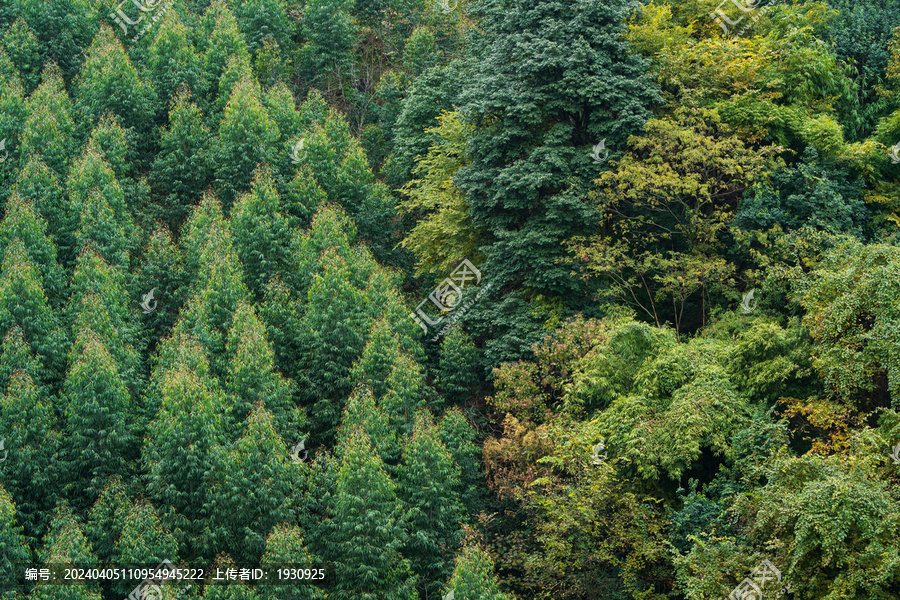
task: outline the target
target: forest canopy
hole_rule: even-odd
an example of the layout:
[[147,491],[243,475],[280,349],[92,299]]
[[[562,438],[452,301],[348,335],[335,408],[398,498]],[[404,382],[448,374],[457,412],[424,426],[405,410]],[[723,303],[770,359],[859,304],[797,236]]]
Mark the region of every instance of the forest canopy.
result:
[[[5,0],[0,12],[0,600],[774,600],[893,600],[900,594],[900,0],[88,0]],[[195,577],[153,575],[160,568],[193,572]]]

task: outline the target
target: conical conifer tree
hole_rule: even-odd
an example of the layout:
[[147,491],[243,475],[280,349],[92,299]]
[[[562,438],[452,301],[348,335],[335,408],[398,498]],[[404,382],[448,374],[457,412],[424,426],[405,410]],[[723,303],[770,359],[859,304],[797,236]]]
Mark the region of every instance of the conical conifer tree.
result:
[[57,306],[62,302],[65,291],[65,284],[63,271],[57,261],[56,245],[48,238],[46,222],[35,211],[30,201],[13,191],[6,204],[6,213],[0,225],[0,254],[4,253],[11,241],[17,239],[23,243],[30,258],[40,269],[42,276],[42,285],[52,305]]
[[256,564],[264,551],[266,537],[275,525],[292,517],[292,467],[285,443],[276,431],[272,417],[260,402],[247,420],[245,431],[233,449],[227,451],[222,455],[219,474],[215,478],[222,483],[212,489],[217,509],[221,515],[219,530],[223,533],[219,542],[243,564]]
[[[260,566],[265,569],[271,570],[291,565],[297,568],[320,568],[321,562],[316,560],[307,549],[302,530],[298,527],[285,524],[281,524],[274,527],[266,540],[266,549],[260,561]],[[289,584],[279,585],[258,586],[261,594],[261,600],[322,600],[324,596],[319,586],[315,585],[293,585]]]
[[109,25],[103,23],[85,55],[85,62],[74,84],[77,109],[82,120],[80,126],[84,133],[93,128],[104,114],[111,112],[118,117],[123,127],[132,132],[132,145],[136,148],[145,149],[149,147],[149,134],[153,121],[156,92],[151,82],[142,79],[123,46]]
[[[160,508],[162,521],[179,541],[179,556],[201,555],[211,559],[216,550],[213,532],[205,525],[215,512],[210,493],[213,473],[220,471],[218,464],[219,448],[225,441],[224,397],[214,378],[208,376],[209,371],[202,349],[187,338],[181,338],[181,353],[188,360],[168,367],[160,376],[161,405],[154,421],[150,424],[142,456],[143,463],[149,473],[147,490]],[[190,368],[196,363],[199,368]]]
[[[173,535],[163,526],[155,509],[150,503],[143,499],[137,501],[125,517],[121,534],[115,545],[114,555],[116,563],[124,565],[157,565],[167,560],[174,564],[178,563],[177,554],[177,543]],[[116,582],[112,587],[114,593],[127,595],[133,588],[130,582]]]
[[0,331],[6,332],[15,325],[22,331],[24,339],[28,343],[35,355],[39,357],[43,368],[41,382],[47,384],[57,383],[62,379],[65,358],[66,336],[57,317],[53,312],[41,285],[40,271],[30,259],[23,243],[16,239],[7,247],[0,272]]
[[[55,512],[55,515],[38,556],[46,567],[53,565],[83,565],[85,569],[97,566],[97,561],[77,519],[68,505],[61,501]],[[39,580],[32,590],[29,597],[38,600],[101,600],[100,590],[96,581],[76,576],[65,585],[60,585],[47,581]]]
[[290,267],[291,246],[294,241],[288,222],[280,213],[280,201],[272,173],[268,168],[262,167],[255,173],[251,191],[241,196],[232,211],[231,228],[236,250],[243,266],[247,286],[258,298],[262,297],[264,287],[274,275],[287,272]]
[[118,371],[115,360],[97,334],[88,328],[78,332],[64,387],[67,426],[68,452],[65,458],[69,478],[67,489],[77,500],[78,505],[83,508],[95,502],[107,480],[114,473],[124,477],[130,474],[129,464],[138,457],[140,450],[140,438],[133,429],[135,408],[127,387]]
[[26,588],[23,582],[19,582],[23,574],[22,567],[31,562],[31,552],[24,535],[22,526],[16,524],[16,507],[10,494],[0,484],[0,548],[3,548],[3,560],[0,560],[0,577],[4,583],[4,594],[23,594]]
[[203,116],[199,107],[191,101],[191,97],[186,90],[181,90],[174,99],[170,110],[168,127],[162,130],[161,146],[154,163],[151,176],[154,192],[162,197],[164,210],[161,216],[174,228],[179,226],[188,214],[191,204],[198,202],[211,180],[208,145],[211,134],[203,121]]
[[[55,485],[53,468],[59,440],[52,430],[55,424],[55,417],[52,406],[46,401],[30,375],[25,370],[16,370],[9,379],[5,394],[0,401],[0,439],[4,440],[3,463],[0,472],[0,481],[15,501],[18,514],[17,520],[25,527],[25,535],[34,542],[42,534],[54,504],[53,494],[60,492]],[[24,345],[20,331],[13,329],[5,340],[1,365],[5,367],[11,361],[12,345],[17,342],[20,347]]]
[[215,167],[215,183],[219,191],[223,206],[226,212],[230,211],[231,206],[239,194],[249,190],[254,171],[260,163],[269,163],[273,160],[280,134],[275,123],[270,118],[260,99],[259,85],[251,79],[245,77],[232,89],[218,132],[218,138],[211,150]]
[[501,591],[494,571],[494,562],[485,550],[475,545],[467,545],[457,559],[455,569],[448,585],[448,593],[453,592],[455,600],[514,600],[514,597]]
[[346,404],[338,433],[337,443],[335,451],[338,458],[343,458],[343,452],[350,437],[361,429],[365,431],[387,468],[391,469],[398,463],[400,456],[401,444],[396,431],[392,428],[388,415],[377,404],[371,389],[365,385],[359,385],[353,391]]
[[230,361],[225,388],[231,400],[231,427],[238,433],[245,428],[244,420],[249,416],[254,405],[261,401],[271,415],[280,436],[286,440],[297,440],[305,426],[305,417],[301,408],[295,407],[292,398],[292,385],[274,369],[274,353],[266,337],[265,329],[250,305],[245,303],[240,305],[234,317],[232,326],[228,333],[227,353]]
[[42,75],[42,82],[27,100],[28,115],[25,121],[20,147],[23,156],[35,155],[51,168],[62,181],[68,175],[68,167],[75,153],[75,126],[72,114],[71,102],[66,89],[62,73],[56,63],[48,62],[44,68]]
[[462,538],[460,522],[463,512],[458,493],[460,481],[459,467],[454,464],[452,456],[440,439],[439,432],[426,409],[416,414],[413,434],[404,445],[402,462],[398,469],[398,495],[408,508],[407,523],[412,534],[406,544],[404,554],[409,557],[414,571],[420,578],[419,583],[420,589],[427,590],[426,595],[436,595],[453,569],[452,557],[458,548]]
[[339,600],[374,600],[387,597],[399,600],[411,600],[416,598],[414,578],[410,575],[409,564],[399,553],[399,548],[407,538],[398,509],[395,487],[364,431],[358,430],[348,436],[329,511],[330,519],[327,525],[329,536],[328,558],[335,576],[332,595]]
[[203,88],[207,97],[219,88],[219,81],[225,71],[229,58],[233,56],[239,56],[249,60],[249,51],[233,14],[224,1],[216,0],[209,7],[204,16],[207,26],[212,24],[207,37],[203,38],[205,48],[201,63],[202,67],[201,75]]
[[105,484],[98,499],[91,508],[85,530],[89,540],[100,561],[105,563],[114,562],[116,554],[115,547],[122,534],[126,518],[131,512],[134,506],[128,495],[125,485],[121,477],[113,475]]
[[11,191],[17,194],[24,200],[28,200],[47,224],[47,232],[57,247],[59,263],[68,267],[74,259],[74,233],[77,226],[77,215],[73,214],[68,198],[55,171],[49,168],[37,154],[31,153],[23,166]]
[[160,104],[165,107],[185,86],[188,94],[197,94],[201,92],[200,85],[201,69],[200,58],[189,38],[189,32],[179,15],[178,6],[172,6],[160,20],[159,26],[148,52],[148,68],[149,76],[159,94]]

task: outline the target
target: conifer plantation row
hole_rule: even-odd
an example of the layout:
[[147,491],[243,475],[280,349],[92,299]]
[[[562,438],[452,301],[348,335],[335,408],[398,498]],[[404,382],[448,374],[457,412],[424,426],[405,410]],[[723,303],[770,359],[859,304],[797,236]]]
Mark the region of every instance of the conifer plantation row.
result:
[[[0,0],[0,600],[721,600],[897,600],[900,589],[900,0],[125,0]],[[164,562],[205,571],[202,579],[161,584],[80,575],[66,585],[26,576],[26,568],[155,567]],[[303,583],[215,582],[217,569],[324,569],[325,578]]]

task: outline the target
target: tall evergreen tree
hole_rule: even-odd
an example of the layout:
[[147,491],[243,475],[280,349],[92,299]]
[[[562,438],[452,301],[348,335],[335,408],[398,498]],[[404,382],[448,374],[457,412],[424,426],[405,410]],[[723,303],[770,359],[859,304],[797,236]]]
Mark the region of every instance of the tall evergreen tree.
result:
[[[67,504],[61,501],[57,507],[55,516],[44,539],[43,547],[38,552],[39,557],[46,567],[53,565],[83,565],[87,568],[97,565],[97,559],[83,533],[80,523]],[[29,598],[37,600],[101,600],[101,594],[96,581],[76,576],[65,585],[61,586],[54,582],[40,580],[32,589]]]
[[[34,543],[43,532],[55,501],[54,494],[58,492],[54,478],[53,467],[60,437],[52,431],[56,421],[52,406],[42,398],[42,391],[26,371],[16,370],[9,379],[5,394],[0,402],[0,439],[4,439],[4,458],[0,475],[0,481],[15,501],[19,522],[24,526],[27,537]],[[12,329],[4,342],[3,355],[0,363],[3,367],[15,362],[10,355],[13,351],[12,346],[17,345],[27,352],[19,330]]]
[[85,63],[73,85],[78,112],[81,118],[80,127],[85,133],[94,127],[105,113],[111,112],[119,118],[122,124],[130,133],[133,147],[147,150],[150,146],[150,132],[153,122],[156,93],[152,83],[141,77],[121,43],[108,24],[103,23],[85,55]]
[[22,197],[15,190],[7,200],[6,213],[0,225],[0,254],[4,253],[12,240],[18,239],[23,243],[30,258],[40,269],[42,276],[42,285],[52,305],[58,306],[62,301],[65,290],[64,274],[57,260],[57,253],[55,245],[46,235],[47,227],[46,222],[36,213],[30,200]]
[[336,490],[329,507],[328,536],[328,558],[334,572],[335,580],[332,593],[337,600],[374,600],[387,597],[399,600],[411,600],[417,597],[415,590],[415,580],[410,574],[408,561],[401,556],[398,549],[409,535],[403,527],[394,485],[364,431],[358,430],[348,436],[336,482]]
[[264,287],[274,275],[288,271],[292,244],[294,239],[287,220],[280,212],[280,202],[272,172],[268,167],[261,167],[256,171],[250,192],[241,196],[233,209],[231,219],[231,228],[236,250],[243,266],[247,286],[258,298],[262,297]]
[[71,364],[64,385],[65,412],[67,421],[66,436],[70,441],[65,459],[68,480],[66,488],[82,509],[96,500],[109,476],[116,474],[123,476],[130,475],[129,465],[140,455],[139,438],[134,430],[135,407],[126,385],[118,371],[114,358],[95,332],[86,328],[76,332],[76,342],[70,357]]
[[211,491],[218,511],[222,516],[218,529],[222,532],[220,542],[225,550],[233,554],[243,564],[257,564],[265,549],[266,537],[275,525],[292,518],[292,468],[285,443],[276,431],[272,416],[261,403],[256,406],[246,422],[244,433],[233,448],[223,453],[216,478],[219,483]]
[[501,591],[494,572],[494,563],[489,554],[483,549],[474,545],[467,545],[457,559],[456,565],[448,585],[449,589],[457,600],[513,600],[512,596]]
[[[307,549],[302,530],[298,527],[285,524],[274,526],[267,538],[265,552],[260,561],[260,567],[271,570],[290,565],[300,568],[317,568],[321,563],[316,560]],[[274,584],[259,587],[263,600],[322,600],[324,596],[319,586],[311,585]]]
[[29,113],[25,121],[21,139],[20,149],[24,157],[34,154],[50,167],[61,180],[67,176],[68,168],[76,149],[75,130],[71,103],[60,68],[54,62],[47,62],[42,73],[42,82],[28,99],[27,105]]
[[219,189],[224,209],[228,212],[239,193],[249,191],[253,174],[259,164],[271,162],[274,157],[275,145],[280,136],[276,125],[270,118],[260,99],[259,85],[251,79],[245,77],[233,89],[224,112],[224,116],[219,126],[218,137],[212,153],[215,169],[215,183]]
[[[160,408],[149,428],[141,458],[148,473],[148,491],[160,508],[163,524],[177,536],[180,556],[203,556],[210,559],[216,551],[215,534],[207,524],[216,512],[211,495],[212,477],[218,470],[219,447],[225,442],[225,422],[223,394],[214,378],[209,377],[203,350],[186,337],[178,341],[182,355],[191,360],[168,366],[159,377]],[[192,368],[195,362],[200,368]]]
[[470,83],[464,88],[461,112],[476,127],[467,145],[472,162],[453,178],[464,192],[475,226],[487,230],[478,250],[487,258],[480,268],[493,284],[491,291],[473,307],[469,321],[478,333],[490,333],[486,356],[491,364],[529,352],[529,345],[543,336],[543,322],[586,308],[590,296],[566,262],[567,254],[561,243],[574,236],[590,234],[597,221],[596,209],[588,197],[589,184],[599,170],[590,157],[590,147],[604,140],[611,149],[624,148],[628,135],[637,132],[649,115],[648,106],[657,99],[656,89],[644,71],[643,61],[631,53],[624,38],[627,4],[626,0],[573,2],[561,0],[516,0],[511,3],[492,1],[480,5],[482,34],[474,38]]
[[305,424],[305,417],[301,409],[295,407],[292,398],[292,385],[274,369],[274,353],[267,339],[264,327],[249,304],[242,303],[235,314],[231,328],[228,333],[227,352],[230,362],[225,388],[230,397],[232,413],[230,423],[233,431],[242,432],[253,407],[259,402],[270,412],[278,434],[287,441],[298,439]]
[[0,597],[14,599],[16,594],[22,594],[25,590],[24,582],[20,582],[22,566],[31,562],[31,552],[23,533],[23,528],[16,523],[16,506],[11,495],[0,484],[0,546],[3,550],[3,559],[0,563],[0,576],[4,582],[5,589],[0,593]]
[[67,266],[71,264],[74,258],[74,232],[77,225],[77,217],[70,208],[69,200],[64,191],[56,172],[49,168],[37,154],[31,152],[20,170],[16,181],[11,191],[30,203],[47,224],[47,232],[51,237],[56,246],[60,263]]
[[40,358],[43,369],[41,379],[42,383],[51,384],[60,382],[63,377],[65,349],[67,344],[65,334],[57,317],[53,312],[41,284],[40,271],[30,259],[23,243],[16,238],[7,248],[0,271],[0,332],[8,332],[10,328],[16,326],[22,331],[24,338],[36,356]]
[[86,528],[86,534],[100,561],[106,564],[114,561],[116,556],[116,546],[122,534],[126,518],[132,511],[134,505],[128,495],[123,479],[119,476],[113,475],[105,484],[99,497],[90,510]]
[[[177,564],[177,543],[174,537],[162,524],[154,507],[145,500],[138,500],[124,518],[121,534],[115,545],[114,555],[116,564],[129,565],[157,565],[166,560]],[[113,591],[118,594],[126,595],[134,588],[130,582],[114,582]]]
[[461,522],[463,507],[459,499],[460,476],[459,467],[454,464],[452,456],[440,439],[439,432],[426,409],[416,414],[414,432],[404,445],[402,462],[398,470],[398,495],[408,508],[407,520],[410,536],[404,548],[404,554],[410,559],[413,570],[420,578],[419,586],[426,596],[436,596],[452,570],[452,557],[458,549],[462,537]]
[[161,106],[166,107],[181,92],[182,88],[186,88],[186,94],[201,94],[201,69],[200,58],[189,38],[189,32],[179,16],[178,6],[172,6],[161,19],[157,32],[148,50],[148,68],[149,76],[158,93]]
[[179,227],[189,211],[189,206],[199,200],[211,180],[212,174],[208,147],[211,134],[203,121],[203,116],[199,107],[191,101],[191,97],[187,91],[182,89],[174,98],[169,112],[168,127],[162,130],[160,151],[156,156],[150,178],[154,194],[161,196],[162,210],[160,216],[173,228]]

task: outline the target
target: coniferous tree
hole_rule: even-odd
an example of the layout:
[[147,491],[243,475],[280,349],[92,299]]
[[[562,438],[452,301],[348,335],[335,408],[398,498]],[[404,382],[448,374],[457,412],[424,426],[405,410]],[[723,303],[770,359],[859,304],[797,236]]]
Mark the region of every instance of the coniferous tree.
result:
[[381,459],[388,469],[392,469],[399,461],[401,449],[401,441],[398,436],[396,430],[392,428],[388,415],[377,403],[370,387],[363,385],[358,385],[348,399],[343,413],[340,427],[338,431],[338,443],[335,450],[337,458],[342,458],[346,445],[340,442],[346,442],[357,430],[362,429],[366,433]]
[[209,376],[209,369],[202,348],[188,338],[173,339],[184,361],[167,366],[159,376],[160,408],[149,428],[141,458],[148,473],[148,491],[160,508],[162,522],[177,536],[180,556],[200,555],[210,559],[216,551],[214,533],[207,525],[215,512],[211,494],[212,478],[218,467],[219,448],[225,441],[225,422],[223,394],[214,378]]
[[271,170],[265,167],[260,167],[255,174],[250,192],[241,196],[233,209],[230,223],[236,251],[243,265],[247,287],[254,293],[257,298],[261,298],[265,286],[273,276],[288,271],[293,237],[287,220],[281,215],[279,197]]
[[481,471],[481,449],[476,442],[476,432],[463,413],[457,407],[451,407],[445,414],[439,424],[440,436],[441,440],[453,457],[453,463],[460,467],[460,477],[458,491],[458,496],[462,501],[468,515],[478,514],[484,507],[484,477]]
[[414,432],[404,445],[402,462],[398,469],[398,496],[407,506],[407,522],[410,535],[403,552],[410,559],[413,570],[420,578],[419,583],[420,589],[426,590],[426,596],[436,595],[452,570],[452,557],[459,546],[462,536],[460,522],[464,510],[458,495],[460,486],[460,468],[454,464],[452,456],[440,439],[439,432],[428,412],[424,410],[416,413]]
[[49,168],[37,154],[31,153],[28,157],[11,191],[30,203],[47,224],[47,232],[51,237],[57,248],[59,262],[66,267],[74,261],[74,233],[77,226],[77,215],[73,215],[68,198],[64,191],[56,172]]
[[233,89],[224,112],[224,116],[219,126],[218,135],[214,148],[211,150],[215,167],[215,183],[220,192],[223,206],[226,212],[230,211],[231,207],[238,194],[249,190],[253,174],[259,164],[272,162],[274,155],[275,144],[280,135],[276,125],[269,117],[260,99],[259,85],[250,78],[244,78]]
[[326,525],[329,540],[328,555],[335,577],[333,593],[337,600],[374,600],[388,597],[399,600],[411,600],[416,598],[414,577],[410,574],[408,561],[400,555],[399,548],[409,535],[403,528],[394,486],[365,431],[358,430],[348,435],[335,485],[335,492],[329,507],[329,520]]
[[66,436],[72,443],[67,445],[69,450],[65,458],[68,477],[67,490],[82,509],[96,500],[108,478],[114,474],[130,476],[129,463],[139,455],[139,438],[134,430],[134,420],[128,417],[135,414],[135,407],[127,387],[118,371],[116,361],[97,334],[92,329],[84,328],[76,332],[76,342],[70,356],[71,363],[64,385],[64,394],[66,421]]
[[[25,370],[15,370],[10,377],[3,397],[0,401],[0,439],[4,440],[3,464],[0,473],[0,481],[15,501],[19,521],[25,528],[25,534],[34,543],[43,532],[55,501],[52,496],[59,490],[55,486],[53,467],[59,440],[52,430],[56,421],[51,404],[43,400],[42,389],[36,385],[31,375]],[[12,329],[4,342],[3,354],[0,364],[5,369],[14,366],[17,361],[11,355],[15,353],[24,354],[29,363],[35,363],[17,329]]]
[[179,16],[178,7],[172,6],[162,18],[157,32],[148,50],[148,68],[149,76],[158,93],[161,106],[166,107],[178,95],[195,95],[201,93],[201,69],[200,58],[189,38],[189,32]]
[[247,419],[244,432],[233,449],[224,452],[220,460],[221,471],[215,477],[220,483],[211,490],[216,507],[223,517],[219,527],[221,548],[235,555],[242,564],[256,564],[264,551],[266,537],[275,525],[292,518],[292,467],[285,443],[276,431],[271,414],[259,403]]
[[648,106],[657,99],[656,89],[644,71],[643,61],[630,53],[624,38],[627,1],[570,3],[563,0],[514,1],[510,6],[500,2],[484,3],[480,26],[485,29],[473,48],[470,83],[464,88],[461,112],[475,127],[467,145],[472,162],[453,178],[464,192],[475,226],[487,231],[477,250],[487,258],[480,268],[493,282],[492,289],[472,309],[468,320],[478,333],[492,329],[486,355],[491,364],[529,352],[529,345],[543,336],[542,322],[586,308],[589,292],[567,264],[567,251],[560,243],[574,236],[591,234],[598,217],[593,203],[588,200],[589,185],[599,169],[590,158],[590,148],[604,139],[608,148],[623,149],[628,135],[637,132],[649,115]]
[[131,512],[134,506],[128,494],[123,479],[115,474],[106,483],[97,500],[91,508],[86,527],[86,534],[94,550],[101,562],[106,563],[113,561],[116,554],[116,546],[122,534],[126,518]]
[[201,38],[205,47],[202,59],[202,84],[206,97],[210,98],[214,96],[213,92],[219,89],[219,81],[225,71],[229,58],[233,56],[239,56],[249,60],[249,51],[232,12],[223,0],[215,0],[203,16],[209,30],[206,37]]
[[8,332],[10,328],[16,326],[22,331],[24,338],[36,356],[40,358],[42,369],[41,382],[47,384],[58,383],[63,377],[66,336],[57,317],[53,312],[41,284],[40,271],[28,256],[27,250],[22,242],[16,239],[7,247],[0,272],[0,332]]
[[[45,566],[56,565],[79,566],[87,569],[97,565],[97,561],[77,519],[70,507],[64,502],[60,502],[57,507],[55,516],[43,541],[43,546],[37,554]],[[47,581],[39,580],[32,590],[29,598],[37,600],[101,600],[101,595],[96,581],[76,576],[65,585],[60,585]]]
[[350,0],[311,0],[304,6],[303,19],[303,36],[306,41],[300,49],[300,57],[301,73],[313,84],[320,84],[331,79],[339,78],[349,68],[351,57],[350,51],[356,31],[350,12],[352,6]]
[[70,98],[66,90],[63,74],[55,63],[47,62],[42,73],[42,82],[27,100],[28,113],[23,128],[20,147],[22,156],[35,155],[50,167],[62,181],[67,175],[69,166],[76,149],[75,129]]
[[163,209],[160,216],[173,228],[179,227],[189,211],[189,207],[200,199],[212,177],[208,148],[210,133],[203,121],[203,116],[199,107],[191,101],[189,93],[182,89],[173,100],[169,114],[168,127],[162,130],[160,150],[156,157],[151,174],[151,181],[154,193],[161,196]]
[[[316,560],[307,549],[302,530],[298,527],[285,524],[281,524],[274,527],[266,539],[265,552],[260,561],[260,566],[264,569],[268,569],[270,573],[275,569],[291,566],[297,568],[318,568],[322,563]],[[322,600],[324,597],[319,585],[310,585],[273,584],[259,587],[262,600]]]
[[0,576],[5,583],[4,589],[0,594],[1,598],[15,598],[15,594],[22,594],[25,590],[25,585],[19,581],[22,574],[22,566],[31,562],[31,552],[23,532],[23,527],[16,524],[16,506],[11,495],[0,484],[0,546],[3,550],[3,559],[0,563]]
[[[144,499],[136,501],[125,517],[120,536],[115,544],[114,555],[116,564],[129,565],[157,565],[166,560],[177,564],[177,543],[174,537],[162,524],[155,508]],[[115,582],[112,588],[114,593],[126,595],[134,588],[130,582]]]
[[63,0],[53,3],[46,3],[39,0],[24,0],[21,4],[21,14],[29,26],[37,35],[46,58],[60,65],[67,79],[73,78],[82,63],[84,52],[97,29],[99,13],[89,0]]
[[489,554],[483,549],[474,545],[467,545],[457,560],[453,575],[448,584],[448,589],[454,593],[454,598],[460,600],[513,600],[513,597],[502,592],[494,574],[494,563]]
[[118,116],[123,126],[130,131],[132,145],[136,148],[146,149],[150,147],[150,131],[153,121],[156,92],[151,82],[142,79],[127,53],[109,25],[103,23],[85,55],[85,62],[74,84],[76,104],[81,119],[80,126],[83,132],[92,129],[108,111]]
[[42,276],[42,285],[52,305],[58,306],[62,301],[65,290],[64,274],[57,260],[56,245],[46,236],[47,224],[35,211],[31,202],[14,191],[7,200],[5,216],[0,224],[0,254],[4,253],[9,244],[16,239],[22,242],[30,258],[40,269]]
[[40,80],[40,73],[44,60],[40,43],[35,33],[20,16],[9,28],[3,36],[3,46],[15,66],[19,70],[26,93],[29,93],[36,88]]
[[249,416],[254,405],[261,401],[270,413],[279,435],[286,440],[298,439],[305,424],[305,419],[302,409],[293,405],[291,383],[283,378],[274,368],[274,353],[267,339],[264,327],[249,304],[242,303],[235,314],[231,328],[228,333],[227,352],[230,362],[225,388],[231,399],[231,426],[233,431],[240,432],[245,428],[245,420]]

